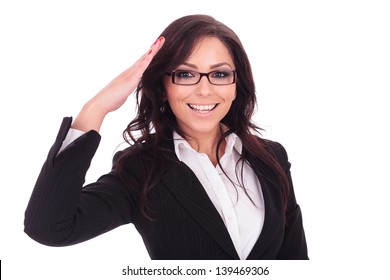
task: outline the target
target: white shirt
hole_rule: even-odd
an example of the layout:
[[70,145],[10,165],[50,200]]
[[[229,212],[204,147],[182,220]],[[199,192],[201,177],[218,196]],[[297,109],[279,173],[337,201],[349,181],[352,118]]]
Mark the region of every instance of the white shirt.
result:
[[[196,151],[190,146],[188,142],[174,131],[174,142],[175,152],[179,160],[183,162],[191,168],[201,183],[209,197],[221,216],[229,233],[240,259],[246,259],[260,235],[264,221],[264,202],[260,182],[251,167],[246,163],[242,166],[242,161],[236,166],[242,151],[242,142],[236,134],[230,134],[226,139],[226,145],[225,152],[220,161],[224,170],[235,185],[228,179],[219,166],[214,166],[207,155]],[[244,185],[254,204],[250,200],[242,188],[241,185]],[[243,169],[244,184],[238,184],[241,180],[241,169]]]
[[[230,134],[226,139],[226,145],[225,152],[220,161],[223,168],[229,177],[228,179],[219,166],[214,166],[206,154],[200,153],[196,151],[190,146],[188,142],[174,131],[174,142],[175,152],[179,160],[191,168],[201,183],[224,222],[232,240],[240,259],[246,259],[260,235],[264,221],[264,201],[260,183],[252,168],[245,162],[243,166],[241,162],[236,166],[242,151],[242,145],[241,141],[236,134]],[[70,129],[59,151],[60,153],[68,145],[84,133],[78,130]],[[251,202],[241,186],[244,185],[252,200]],[[243,173],[244,184],[242,184],[240,174],[243,167]],[[234,186],[230,180],[234,182]],[[235,175],[238,174],[239,178]]]

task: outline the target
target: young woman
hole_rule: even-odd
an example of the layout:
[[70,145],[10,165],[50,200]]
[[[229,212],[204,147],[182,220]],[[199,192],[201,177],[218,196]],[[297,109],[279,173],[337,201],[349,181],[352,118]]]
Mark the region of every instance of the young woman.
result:
[[[225,25],[206,15],[192,15],[180,18],[170,24],[147,52],[131,67],[121,74],[85,104],[75,120],[65,118],[36,183],[25,215],[25,232],[36,241],[51,246],[62,246],[74,244],[87,240],[124,224],[133,223],[142,237],[152,259],[308,259],[307,249],[300,208],[296,202],[286,152],[280,144],[259,137],[257,128],[251,121],[256,102],[255,87],[248,58],[238,36]],[[106,115],[120,107],[134,90],[138,101],[137,114],[124,131],[124,137],[130,146],[115,155],[111,172],[102,176],[94,183],[84,186],[85,176],[100,140],[99,129]]]

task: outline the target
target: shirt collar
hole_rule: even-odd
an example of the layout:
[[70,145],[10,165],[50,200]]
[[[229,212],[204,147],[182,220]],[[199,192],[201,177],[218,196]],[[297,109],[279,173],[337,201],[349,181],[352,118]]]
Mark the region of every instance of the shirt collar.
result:
[[187,141],[175,131],[173,132],[174,146],[176,155],[181,162],[182,160],[180,150],[183,149],[192,150],[194,151]]
[[[224,155],[230,155],[235,149],[241,156],[242,150],[242,142],[240,138],[234,133],[231,133],[225,138],[226,142],[226,146]],[[180,161],[182,161],[181,156],[181,150],[183,149],[190,150],[196,153],[197,153],[184,138],[179,135],[176,131],[173,132],[174,146],[176,155]],[[222,130],[224,131],[228,130],[226,126],[222,124]]]

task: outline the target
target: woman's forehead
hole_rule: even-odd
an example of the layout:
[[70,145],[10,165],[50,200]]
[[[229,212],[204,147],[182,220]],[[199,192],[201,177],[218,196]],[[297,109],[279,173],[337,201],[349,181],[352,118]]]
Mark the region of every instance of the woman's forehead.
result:
[[196,43],[192,51],[188,57],[181,63],[191,67],[196,68],[200,66],[208,65],[211,68],[215,68],[220,66],[227,65],[233,68],[233,59],[229,50],[223,42],[219,38],[213,37],[204,37]]

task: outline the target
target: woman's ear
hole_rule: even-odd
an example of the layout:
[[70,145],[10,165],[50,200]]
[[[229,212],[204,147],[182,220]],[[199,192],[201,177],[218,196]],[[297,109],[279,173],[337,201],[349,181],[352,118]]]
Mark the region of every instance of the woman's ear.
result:
[[160,107],[160,112],[163,113],[165,112],[167,106],[169,106],[168,101],[167,103],[167,98],[165,98],[165,101],[163,98],[163,102]]
[[165,91],[165,89],[162,94],[162,100],[164,103],[167,102],[168,98],[167,99],[167,95]]
[[165,88],[164,86],[161,90],[161,94],[162,100],[164,103],[168,100],[167,95]]

